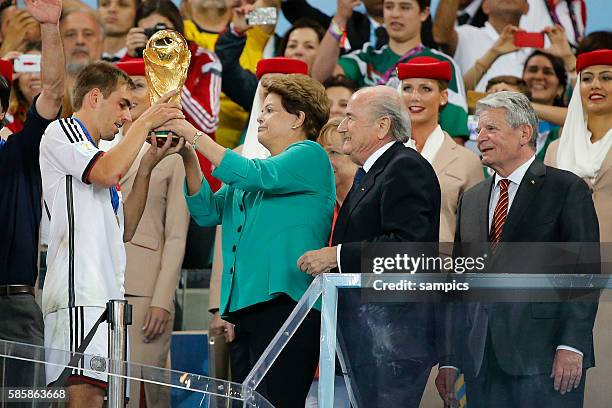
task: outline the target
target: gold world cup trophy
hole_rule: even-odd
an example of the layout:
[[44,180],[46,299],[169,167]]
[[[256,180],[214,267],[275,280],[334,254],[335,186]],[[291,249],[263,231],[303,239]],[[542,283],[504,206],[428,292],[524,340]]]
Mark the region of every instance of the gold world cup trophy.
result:
[[[186,41],[181,34],[173,30],[159,30],[148,41],[143,54],[146,78],[149,89],[152,104],[159,100],[161,96],[170,91],[177,89],[181,89],[185,82],[188,68],[190,63],[191,55]],[[159,146],[163,145],[170,132],[164,131],[154,131]],[[179,92],[169,100],[180,103],[181,96]],[[178,143],[179,137],[173,136],[173,146]],[[150,137],[147,137],[147,142],[150,142]]]

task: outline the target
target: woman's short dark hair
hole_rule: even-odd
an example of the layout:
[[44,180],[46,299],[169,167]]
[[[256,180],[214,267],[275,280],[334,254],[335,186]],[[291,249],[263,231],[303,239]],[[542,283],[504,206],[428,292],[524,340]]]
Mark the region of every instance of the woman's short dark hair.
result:
[[305,116],[303,127],[308,139],[314,141],[316,141],[321,129],[329,119],[330,102],[326,94],[325,89],[319,82],[306,75],[300,74],[289,74],[269,77],[262,80],[262,85],[265,90],[265,96],[272,93],[280,96],[282,105],[285,110],[291,114],[298,115],[299,112],[303,112]]
[[502,83],[510,85],[514,87],[521,93],[531,99],[531,93],[529,88],[526,82],[521,78],[515,76],[509,75],[501,75],[494,77],[490,78],[486,86],[486,92],[495,85]]
[[174,29],[183,35],[184,33],[184,28],[183,19],[177,6],[171,0],[146,0],[139,4],[136,13],[136,24],[142,19],[154,14],[158,14],[168,19],[174,27]]
[[102,61],[92,63],[82,69],[77,75],[75,79],[75,84],[72,93],[72,103],[74,111],[81,109],[84,97],[91,90],[96,88],[100,90],[104,98],[106,98],[121,86],[126,85],[131,89],[135,88],[133,81],[126,73],[112,64]]
[[276,54],[278,56],[284,56],[285,51],[291,34],[294,30],[301,28],[309,28],[313,30],[316,34],[318,38],[319,42],[321,42],[325,34],[325,30],[318,22],[308,18],[302,18],[297,20],[289,30],[285,34],[281,39],[278,46]]
[[523,70],[523,78],[529,62],[533,57],[538,56],[542,56],[548,59],[552,66],[555,74],[557,78],[562,89],[560,96],[556,96],[553,105],[562,107],[566,106],[563,99],[565,92],[567,84],[567,76],[565,68],[565,64],[561,58],[545,52],[539,50],[535,50],[534,52],[529,55],[525,62]]
[[339,74],[328,78],[322,83],[325,89],[333,87],[341,87],[349,89],[353,93],[357,91],[358,87],[356,83],[350,79],[348,79],[345,75]]
[[594,51],[598,49],[604,49],[612,47],[612,31],[595,31],[584,37],[579,43],[576,50],[576,56],[577,56],[583,53]]

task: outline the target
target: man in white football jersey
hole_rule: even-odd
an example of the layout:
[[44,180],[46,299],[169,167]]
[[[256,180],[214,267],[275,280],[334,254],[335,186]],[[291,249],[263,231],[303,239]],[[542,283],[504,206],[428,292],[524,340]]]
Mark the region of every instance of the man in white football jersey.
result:
[[[178,104],[168,101],[177,91],[166,94],[135,121],[119,144],[106,153],[98,149],[99,140],[112,140],[122,126],[131,119],[130,112],[133,83],[129,76],[109,63],[97,62],[86,67],[77,75],[72,95],[75,112],[72,117],[56,120],[47,127],[40,146],[40,162],[43,190],[50,220],[49,248],[47,258],[48,268],[43,290],[44,340],[47,350],[47,384],[55,382],[68,362],[71,352],[76,351],[87,334],[104,311],[107,302],[112,299],[124,299],[125,243],[131,240],[143,212],[148,191],[151,171],[162,158],[179,150],[184,144],[183,140],[175,147],[171,147],[171,137],[159,148],[155,140],[141,161],[131,192],[123,204],[116,185],[132,164],[150,132],[170,120],[184,117]],[[67,383],[71,407],[102,407],[107,381],[107,325],[102,324],[84,352],[86,356],[70,374]]]

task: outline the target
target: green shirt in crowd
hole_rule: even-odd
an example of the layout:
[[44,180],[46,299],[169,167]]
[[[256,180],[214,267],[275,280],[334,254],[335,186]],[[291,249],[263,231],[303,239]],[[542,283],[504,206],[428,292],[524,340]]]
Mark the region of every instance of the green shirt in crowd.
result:
[[460,70],[452,58],[441,52],[424,46],[420,46],[412,50],[403,57],[395,53],[386,45],[377,50],[366,43],[363,48],[343,56],[338,60],[338,64],[343,68],[346,77],[356,82],[359,87],[382,85],[386,85],[398,88],[401,83],[397,77],[396,68],[397,64],[407,62],[416,57],[423,56],[432,57],[444,61],[448,61],[452,66],[453,76],[448,88],[448,103],[441,112],[439,121],[441,128],[454,137],[460,137],[468,139],[469,133],[467,125],[467,110],[466,95]]

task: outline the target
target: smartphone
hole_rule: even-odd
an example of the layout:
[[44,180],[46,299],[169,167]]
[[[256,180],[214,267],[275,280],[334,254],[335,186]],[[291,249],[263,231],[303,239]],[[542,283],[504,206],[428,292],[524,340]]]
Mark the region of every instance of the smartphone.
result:
[[24,54],[14,59],[14,69],[13,67],[15,73],[33,73],[41,71],[41,55],[31,54]]
[[544,33],[540,32],[535,32],[517,31],[514,35],[514,45],[518,47],[540,48],[544,48]]
[[275,7],[261,7],[263,8],[258,8],[251,12],[246,15],[247,24],[252,25],[272,25],[276,24],[277,20],[277,11]]

